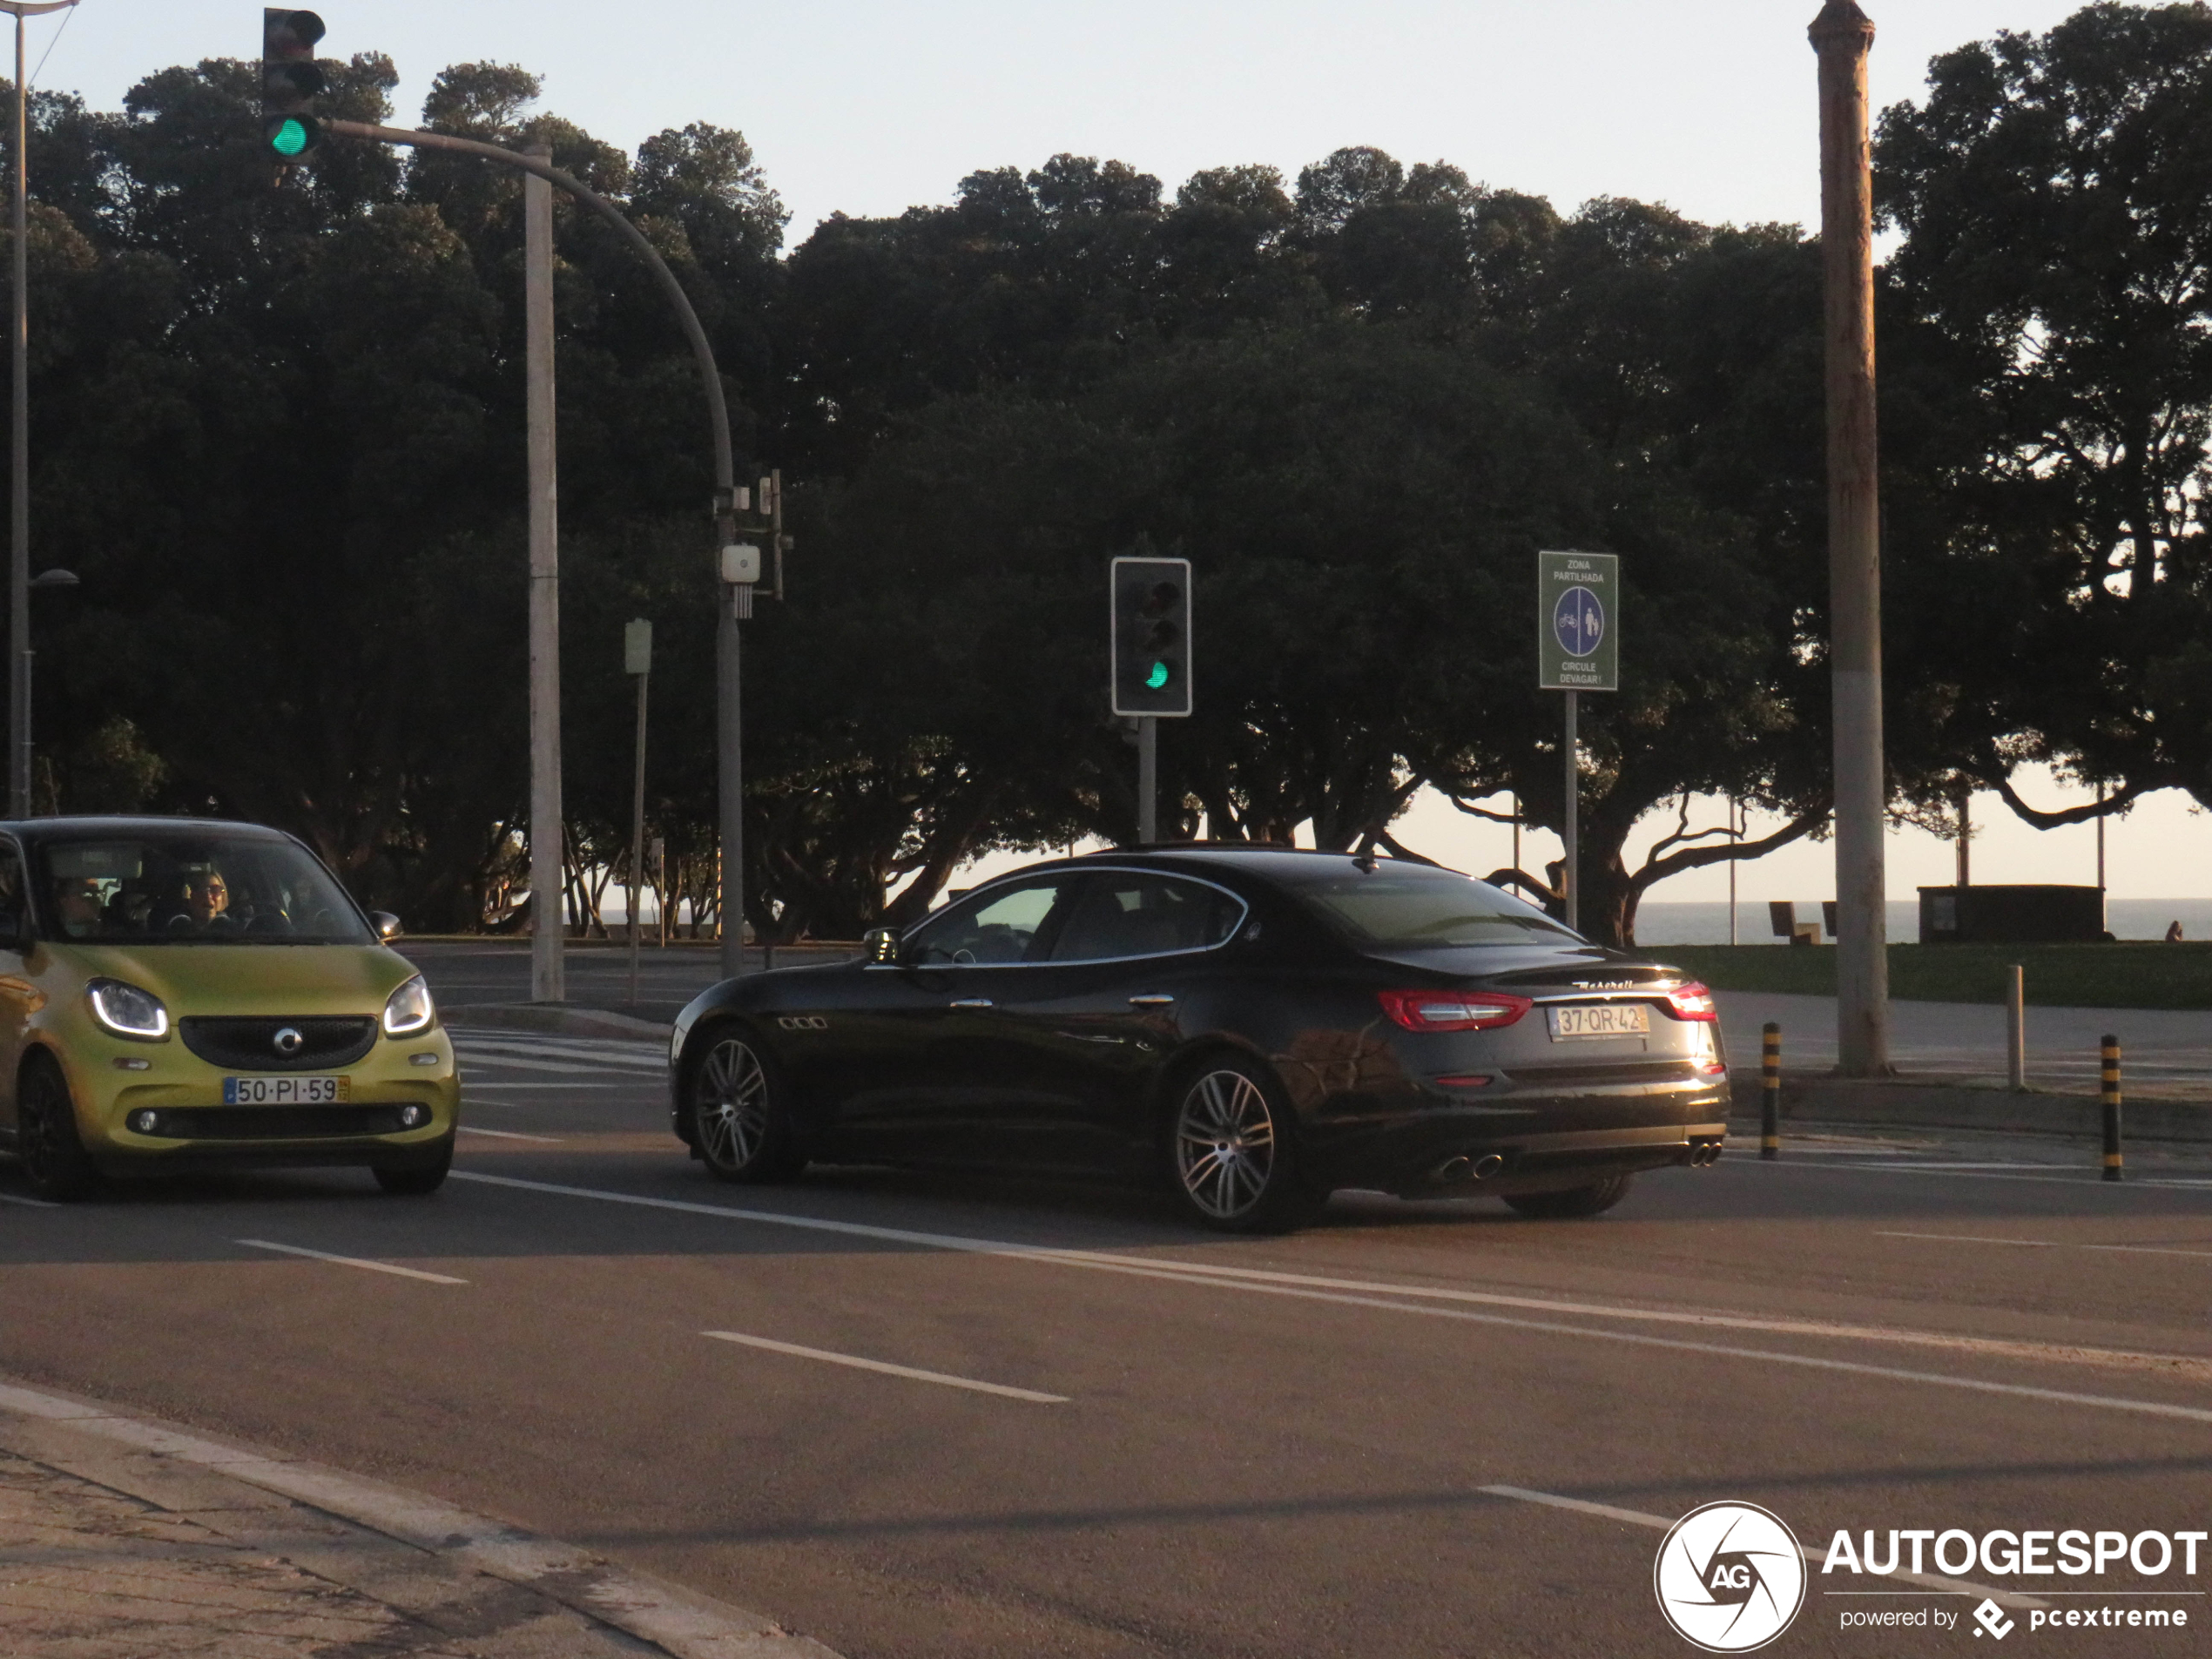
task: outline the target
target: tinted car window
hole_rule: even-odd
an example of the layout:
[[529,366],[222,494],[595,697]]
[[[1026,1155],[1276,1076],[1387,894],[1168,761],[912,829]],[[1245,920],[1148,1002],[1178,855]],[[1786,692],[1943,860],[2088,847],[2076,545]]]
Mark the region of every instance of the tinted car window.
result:
[[43,841],[36,845],[37,897],[45,929],[53,938],[111,943],[368,944],[375,940],[348,897],[318,861],[290,842],[217,833],[156,831]]
[[995,888],[957,906],[922,926],[910,948],[910,960],[934,965],[987,965],[1041,961],[1049,947],[1053,931],[1077,881],[1073,876],[1063,875],[1018,882]]
[[1363,944],[1396,948],[1440,947],[1573,940],[1578,937],[1532,906],[1488,885],[1454,872],[1427,867],[1379,863],[1371,871],[1330,863],[1285,880],[1291,892],[1334,926]]
[[1105,871],[1096,872],[1052,951],[1055,961],[1077,961],[1131,958],[1198,949],[1222,942],[1237,926],[1244,907],[1231,895],[1203,884],[1155,874]]

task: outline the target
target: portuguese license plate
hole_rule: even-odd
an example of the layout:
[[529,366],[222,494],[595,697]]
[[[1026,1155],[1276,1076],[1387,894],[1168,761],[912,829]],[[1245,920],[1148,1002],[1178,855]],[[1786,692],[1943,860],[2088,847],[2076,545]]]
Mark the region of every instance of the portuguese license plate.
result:
[[1555,1041],[1577,1039],[1649,1035],[1649,1007],[1641,1003],[1601,1003],[1549,1008],[1547,1011],[1551,1038]]
[[350,1095],[350,1077],[341,1076],[228,1076],[223,1079],[223,1099],[226,1105],[326,1104],[346,1102]]

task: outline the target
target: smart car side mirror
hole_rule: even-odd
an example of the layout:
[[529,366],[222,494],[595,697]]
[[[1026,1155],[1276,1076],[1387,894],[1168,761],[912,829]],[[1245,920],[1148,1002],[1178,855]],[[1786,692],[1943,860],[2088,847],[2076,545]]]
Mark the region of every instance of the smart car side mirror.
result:
[[880,927],[869,930],[863,935],[862,945],[865,960],[875,965],[894,965],[900,961],[900,940],[899,934],[894,929]]
[[388,941],[402,934],[403,927],[401,921],[395,914],[381,911],[372,911],[369,918],[380,941]]

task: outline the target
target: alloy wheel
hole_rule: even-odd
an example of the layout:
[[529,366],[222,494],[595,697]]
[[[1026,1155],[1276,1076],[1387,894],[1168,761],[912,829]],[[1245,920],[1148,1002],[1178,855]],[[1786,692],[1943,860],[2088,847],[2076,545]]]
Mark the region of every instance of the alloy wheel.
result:
[[1181,1106],[1176,1132],[1177,1170],[1190,1199],[1204,1215],[1223,1220],[1237,1218],[1253,1209],[1266,1193],[1274,1171],[1277,1151],[1275,1121],[1261,1088],[1251,1077],[1238,1070],[1224,1069],[1201,1075],[1188,1091]]
[[717,1043],[702,1063],[695,1089],[695,1112],[702,1157],[718,1168],[732,1171],[745,1169],[759,1156],[770,1130],[767,1079],[758,1056],[744,1041],[728,1037]]

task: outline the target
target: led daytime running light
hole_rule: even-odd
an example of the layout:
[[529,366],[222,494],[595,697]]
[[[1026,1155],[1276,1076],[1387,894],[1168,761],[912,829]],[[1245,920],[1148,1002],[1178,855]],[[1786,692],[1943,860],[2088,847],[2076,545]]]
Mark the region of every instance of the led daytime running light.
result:
[[161,1000],[149,992],[124,981],[105,978],[91,980],[87,986],[88,1001],[98,1023],[113,1034],[141,1042],[166,1040],[171,1028],[168,1013]]
[[381,1017],[384,1034],[395,1037],[417,1034],[429,1028],[435,1017],[435,1007],[425,979],[418,974],[397,988],[388,998]]

